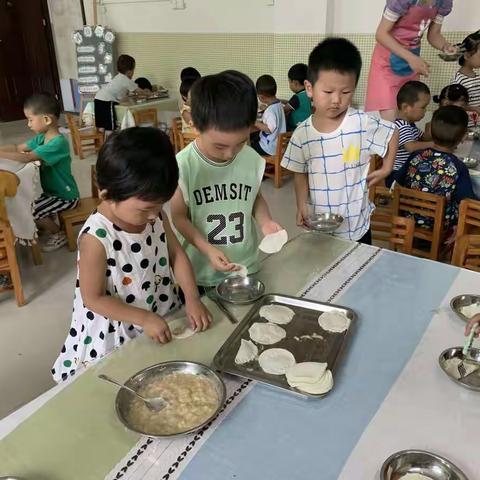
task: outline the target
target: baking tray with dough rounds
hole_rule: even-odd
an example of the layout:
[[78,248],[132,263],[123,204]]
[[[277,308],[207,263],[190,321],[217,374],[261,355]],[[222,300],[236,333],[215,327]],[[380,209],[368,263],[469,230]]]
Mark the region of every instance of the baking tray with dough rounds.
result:
[[[310,398],[321,398],[328,393],[318,394],[308,393],[298,388],[290,386],[285,374],[278,374],[266,373],[259,364],[258,357],[268,349],[284,349],[293,354],[296,363],[311,362],[327,363],[327,369],[333,373],[333,380],[335,384],[335,372],[341,352],[346,345],[348,338],[354,329],[357,319],[356,313],[348,308],[327,303],[316,302],[294,297],[276,294],[268,294],[260,298],[242,321],[238,325],[216,354],[213,361],[214,368],[221,372],[255,380],[300,396]],[[287,323],[274,323],[285,331],[284,338],[267,345],[258,342],[251,338],[249,330],[253,324],[268,323],[266,319],[260,315],[261,307],[273,305],[287,307],[294,312],[293,318]],[[319,319],[325,313],[338,313],[349,320],[349,326],[345,331],[337,332],[323,329],[320,325]],[[243,340],[253,342],[258,349],[258,354],[256,358],[242,364],[234,363]]]

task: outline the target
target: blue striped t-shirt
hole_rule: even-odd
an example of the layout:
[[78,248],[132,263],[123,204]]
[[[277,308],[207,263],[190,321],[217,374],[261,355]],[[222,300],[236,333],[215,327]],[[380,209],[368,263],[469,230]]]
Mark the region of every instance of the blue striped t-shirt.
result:
[[415,124],[402,119],[398,119],[395,121],[395,125],[399,132],[399,142],[398,149],[396,157],[394,164],[394,171],[400,170],[405,163],[406,163],[412,152],[408,152],[404,147],[406,143],[414,141],[419,141],[423,135],[423,133]]

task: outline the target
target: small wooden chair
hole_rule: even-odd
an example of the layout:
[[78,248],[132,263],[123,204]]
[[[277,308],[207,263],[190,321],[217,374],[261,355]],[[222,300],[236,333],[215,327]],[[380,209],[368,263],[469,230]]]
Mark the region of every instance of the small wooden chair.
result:
[[443,225],[446,199],[444,197],[403,187],[397,185],[394,190],[393,209],[394,215],[399,216],[412,216],[416,214],[433,219],[433,229],[426,228],[416,225],[414,232],[414,238],[426,241],[430,243],[430,248],[428,252],[417,248],[412,248],[412,253],[417,256],[434,260],[438,260],[444,236],[444,229]]
[[286,132],[279,135],[277,141],[277,146],[275,155],[271,156],[263,156],[267,164],[267,168],[264,175],[267,177],[274,179],[274,184],[275,188],[280,188],[282,184],[282,177],[294,174],[281,166],[281,161],[290,141],[293,132]]
[[463,235],[456,238],[453,256],[452,259],[452,265],[464,268],[478,272],[480,272],[480,235]]
[[4,288],[0,288],[0,291],[13,288],[18,306],[25,305],[25,300],[15,248],[15,237],[8,218],[5,202],[5,197],[12,197],[16,195],[19,179],[14,173],[6,171],[0,171],[0,273],[5,273],[9,275],[13,286]]
[[100,149],[104,142],[104,133],[98,131],[96,127],[82,127],[78,116],[68,113],[66,114],[67,124],[71,135],[74,153],[81,159],[85,158],[85,151],[92,151],[92,153],[97,153]]
[[394,251],[400,251],[404,254],[412,255],[415,226],[415,222],[413,218],[400,217],[396,216],[391,216],[391,225],[389,241],[390,249]]
[[73,228],[76,225],[84,223],[90,215],[97,207],[100,202],[98,195],[98,187],[96,181],[96,173],[95,166],[91,165],[91,172],[92,197],[82,198],[79,201],[78,205],[74,208],[59,213],[60,223],[66,234],[68,242],[68,249],[71,251],[75,251],[77,247],[77,240]]
[[377,185],[369,189],[369,199],[375,205],[375,209],[371,217],[371,223],[372,239],[377,241],[388,242],[390,237],[393,213],[393,194],[386,186]]
[[146,126],[151,127],[158,128],[158,121],[157,110],[154,108],[150,108],[148,109],[133,110],[133,115],[135,122],[136,126]]
[[459,212],[458,224],[456,234],[457,238],[466,234],[475,234],[480,233],[480,201],[469,199],[465,199],[460,203]]

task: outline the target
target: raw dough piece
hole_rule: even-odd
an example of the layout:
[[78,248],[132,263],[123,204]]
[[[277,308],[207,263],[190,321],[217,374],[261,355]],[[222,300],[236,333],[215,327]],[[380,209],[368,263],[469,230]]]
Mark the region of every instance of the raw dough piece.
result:
[[290,368],[295,365],[295,359],[292,353],[285,349],[277,348],[271,348],[273,349],[268,349],[262,352],[258,358],[258,362],[263,371],[270,374],[277,375],[283,375]]
[[402,476],[399,480],[433,480],[431,477],[416,473],[409,473],[407,474]]
[[270,254],[279,252],[288,240],[288,236],[287,231],[283,229],[275,233],[267,235],[263,238],[258,248],[265,253]]
[[263,305],[259,311],[259,315],[264,318],[269,322],[278,324],[282,325],[290,323],[296,313],[291,309],[285,306],[279,305]]
[[324,394],[328,392],[332,389],[333,385],[333,378],[332,374],[330,370],[326,370],[324,374],[317,382],[313,383],[299,382],[293,381],[291,382],[287,380],[290,386],[291,386],[307,393],[314,394]]
[[195,334],[195,332],[190,326],[188,321],[186,317],[181,318],[177,318],[168,323],[172,336],[172,338],[179,339],[184,339],[189,337]]
[[318,322],[320,326],[323,330],[332,332],[336,333],[340,333],[348,329],[350,324],[350,319],[342,313],[338,312],[325,312],[319,316]]
[[289,384],[294,383],[307,383],[311,384],[318,383],[325,374],[327,367],[327,363],[313,362],[301,362],[303,363],[298,363],[290,368],[286,373],[286,377]]
[[477,314],[480,313],[480,304],[476,303],[462,308],[461,310],[462,314],[468,318],[471,318]]
[[243,278],[247,277],[248,275],[248,270],[246,266],[239,264],[234,263],[233,265],[234,265],[239,269],[232,272],[232,276],[239,276]]
[[252,341],[248,340],[241,339],[241,344],[239,349],[235,358],[235,364],[242,365],[256,359],[258,355],[258,348]]
[[[458,370],[458,365],[462,362],[462,358],[452,358],[445,361],[445,368],[448,373],[454,378],[458,380],[462,378]],[[465,377],[466,376],[475,371],[480,369],[480,366],[464,361],[463,364],[466,371]]]
[[270,345],[278,342],[287,336],[285,330],[277,325],[270,323],[262,323],[258,322],[251,325],[249,329],[249,333],[250,337],[254,342],[265,345]]

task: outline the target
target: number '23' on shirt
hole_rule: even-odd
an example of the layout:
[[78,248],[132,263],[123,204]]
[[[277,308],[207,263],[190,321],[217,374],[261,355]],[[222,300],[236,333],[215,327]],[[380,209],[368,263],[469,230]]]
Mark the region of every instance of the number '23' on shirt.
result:
[[[180,173],[179,186],[188,209],[189,217],[195,228],[199,230],[209,243],[223,252],[231,262],[245,264],[250,274],[258,270],[258,241],[253,213],[254,204],[260,189],[265,167],[265,160],[247,145],[232,160],[222,163],[214,162],[201,153],[194,141],[177,155],[177,159]],[[198,284],[204,286],[216,285],[225,277],[225,273],[213,270],[207,257],[184,239],[180,238],[183,247],[191,260]]]

